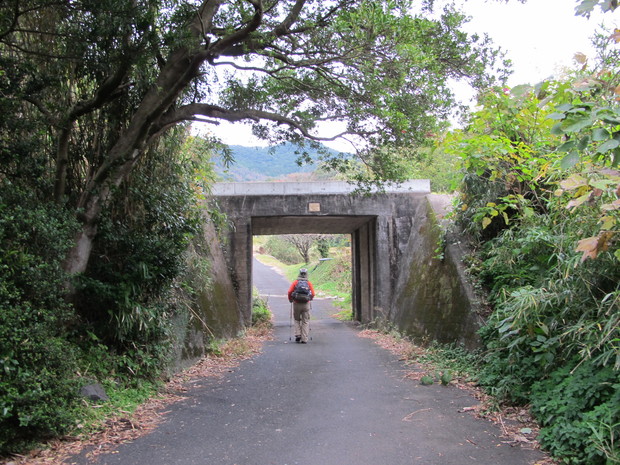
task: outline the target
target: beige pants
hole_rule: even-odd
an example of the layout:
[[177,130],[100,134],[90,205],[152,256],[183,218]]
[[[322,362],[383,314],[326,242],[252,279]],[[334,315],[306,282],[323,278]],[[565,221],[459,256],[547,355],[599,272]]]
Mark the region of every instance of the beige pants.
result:
[[295,334],[296,338],[301,336],[301,342],[307,342],[309,337],[309,331],[310,307],[310,302],[305,303],[293,303],[293,312],[295,328]]

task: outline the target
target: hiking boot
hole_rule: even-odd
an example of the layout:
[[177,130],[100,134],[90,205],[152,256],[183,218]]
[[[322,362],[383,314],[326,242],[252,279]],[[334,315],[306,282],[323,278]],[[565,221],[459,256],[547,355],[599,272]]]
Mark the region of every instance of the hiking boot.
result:
[[307,344],[307,341],[301,341],[301,344]]

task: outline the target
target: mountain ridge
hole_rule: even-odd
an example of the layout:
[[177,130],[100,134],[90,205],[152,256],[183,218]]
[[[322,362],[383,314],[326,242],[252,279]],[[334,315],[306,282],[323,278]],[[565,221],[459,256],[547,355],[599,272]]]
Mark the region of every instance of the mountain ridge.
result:
[[[305,150],[313,161],[319,154],[318,150],[306,149],[301,149],[295,144],[288,143],[272,147],[251,147],[236,145],[229,145],[234,161],[228,168],[224,166],[222,155],[213,157],[215,171],[222,181],[254,181],[273,180],[285,178],[291,175],[310,175],[319,168],[320,164],[316,162],[310,163],[300,159],[300,151]],[[328,152],[334,155],[338,152],[325,147]]]

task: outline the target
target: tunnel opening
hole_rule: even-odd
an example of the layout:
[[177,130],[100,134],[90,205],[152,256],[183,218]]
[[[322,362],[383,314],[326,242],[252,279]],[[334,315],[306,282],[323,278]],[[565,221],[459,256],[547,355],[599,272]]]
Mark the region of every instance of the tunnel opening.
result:
[[[297,234],[253,236],[253,267],[262,269],[260,264],[277,269],[286,280],[287,286],[280,285],[279,295],[285,296],[289,285],[297,278],[302,268],[307,270],[309,279],[313,284],[317,297],[330,300],[335,309],[333,314],[337,314],[339,319],[348,320],[353,318],[352,303],[352,259],[350,234]],[[256,280],[261,281],[260,271],[254,270],[252,274],[253,302],[253,310],[261,307],[254,301],[258,296],[264,301],[269,299],[272,295],[273,288],[268,287],[268,292],[260,292],[259,286]]]
[[[372,304],[374,296],[375,268],[376,259],[375,254],[375,228],[376,216],[259,216],[251,218],[250,227],[249,248],[253,256],[255,236],[269,236],[323,234],[347,236],[350,244],[351,282],[351,306],[352,318],[358,321],[368,321],[372,313]],[[252,269],[249,275],[252,280]],[[250,288],[254,287],[252,282]]]

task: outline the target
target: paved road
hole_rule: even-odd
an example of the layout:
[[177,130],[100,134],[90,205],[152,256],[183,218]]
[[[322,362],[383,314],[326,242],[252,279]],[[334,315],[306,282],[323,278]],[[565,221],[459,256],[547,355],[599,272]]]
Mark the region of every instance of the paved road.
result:
[[[327,299],[314,299],[311,325],[312,340],[306,346],[289,341],[289,306],[285,295],[289,282],[255,261],[255,284],[268,299],[275,316],[275,340],[266,343],[262,354],[243,363],[222,380],[208,380],[188,393],[187,400],[170,406],[166,421],[150,434],[129,444],[122,445],[113,453],[99,457],[98,464],[148,465],[197,464],[211,465],[462,465],[473,464],[496,465],[526,465],[541,457],[539,453],[503,444],[497,427],[460,410],[477,402],[468,394],[453,387],[425,386],[403,378],[404,368],[397,358],[367,339],[358,337],[356,328],[329,317],[335,311]],[[83,457],[72,460],[79,465],[88,463]]]

